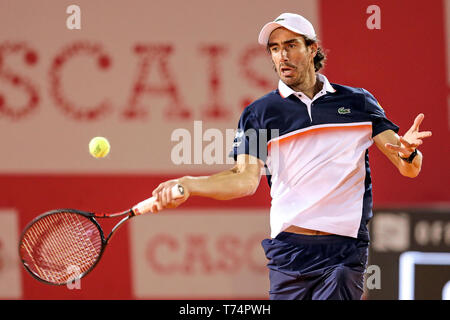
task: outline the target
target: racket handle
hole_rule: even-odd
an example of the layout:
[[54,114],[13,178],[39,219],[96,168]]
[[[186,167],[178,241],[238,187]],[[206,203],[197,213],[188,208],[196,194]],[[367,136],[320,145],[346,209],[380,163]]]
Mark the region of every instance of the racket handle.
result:
[[[140,215],[145,214],[152,211],[150,210],[156,205],[157,205],[156,197],[152,197],[147,199],[135,205],[132,209],[134,215]],[[173,186],[171,190],[172,198],[176,199],[184,196],[184,188],[180,184],[176,184],[178,185]]]

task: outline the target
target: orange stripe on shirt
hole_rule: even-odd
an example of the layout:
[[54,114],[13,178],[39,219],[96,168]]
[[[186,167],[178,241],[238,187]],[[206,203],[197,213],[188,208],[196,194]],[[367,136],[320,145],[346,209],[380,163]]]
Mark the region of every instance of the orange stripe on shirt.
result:
[[273,142],[278,142],[278,144],[289,142],[293,139],[299,138],[300,136],[317,134],[318,133],[337,131],[341,131],[344,130],[348,131],[359,130],[363,128],[367,128],[371,129],[372,125],[370,124],[362,124],[358,125],[344,126],[320,127],[316,127],[309,130],[304,131],[293,134],[283,138],[283,137],[275,141],[272,141],[272,140],[268,142],[268,149],[270,149]]

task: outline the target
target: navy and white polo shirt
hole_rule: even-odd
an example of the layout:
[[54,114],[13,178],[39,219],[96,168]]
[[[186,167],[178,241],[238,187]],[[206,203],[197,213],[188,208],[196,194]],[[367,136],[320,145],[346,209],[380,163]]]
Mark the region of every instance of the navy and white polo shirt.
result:
[[368,149],[373,143],[373,137],[386,130],[398,131],[398,127],[387,119],[384,111],[372,94],[364,89],[335,84],[331,85],[324,75],[317,74],[318,79],[324,84],[322,90],[311,99],[301,92],[295,92],[280,80],[278,88],[257,100],[244,109],[240,119],[231,155],[236,159],[238,154],[250,154],[262,160],[265,164],[272,197],[270,215],[271,237],[274,238],[291,225],[340,235],[369,240],[367,225],[372,216],[372,190],[368,154]]

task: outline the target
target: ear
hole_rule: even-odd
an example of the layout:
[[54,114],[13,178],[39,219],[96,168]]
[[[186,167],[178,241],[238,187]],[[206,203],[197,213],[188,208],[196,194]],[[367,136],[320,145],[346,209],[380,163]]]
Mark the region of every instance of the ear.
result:
[[316,42],[312,43],[309,47],[311,51],[311,52],[313,59],[316,55],[318,51],[318,44],[319,43]]

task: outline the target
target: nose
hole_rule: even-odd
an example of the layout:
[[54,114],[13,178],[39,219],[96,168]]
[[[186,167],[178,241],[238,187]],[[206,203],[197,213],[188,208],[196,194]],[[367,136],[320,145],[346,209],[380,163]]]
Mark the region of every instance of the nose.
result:
[[288,59],[288,53],[286,49],[284,47],[281,51],[281,57],[283,61],[287,61]]

